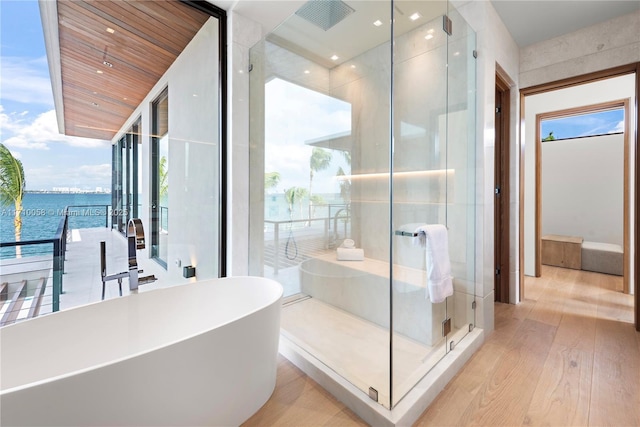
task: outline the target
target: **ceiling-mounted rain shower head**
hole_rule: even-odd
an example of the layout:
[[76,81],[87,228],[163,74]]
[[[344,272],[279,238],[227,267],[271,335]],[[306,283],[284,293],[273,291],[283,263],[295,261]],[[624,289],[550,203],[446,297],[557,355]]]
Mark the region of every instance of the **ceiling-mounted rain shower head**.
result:
[[297,10],[295,14],[303,18],[326,31],[344,19],[355,11],[355,10],[341,0],[310,0]]

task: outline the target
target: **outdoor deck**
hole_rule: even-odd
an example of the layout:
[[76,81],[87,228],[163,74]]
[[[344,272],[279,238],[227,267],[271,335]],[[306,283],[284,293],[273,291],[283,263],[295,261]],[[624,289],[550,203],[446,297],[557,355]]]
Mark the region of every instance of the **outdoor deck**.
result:
[[[101,301],[102,297],[102,286],[100,266],[100,241],[106,241],[106,259],[107,275],[127,271],[128,267],[128,256],[126,238],[115,230],[107,228],[84,228],[69,230],[65,257],[62,294],[60,296],[60,310],[65,310],[78,306]],[[0,262],[2,283],[9,282],[9,288],[23,280],[33,281],[42,277],[46,279],[46,288],[40,310],[39,315],[51,313],[53,305],[53,257],[49,255],[27,256],[21,258],[5,259]],[[144,250],[138,251],[138,265],[145,275],[155,274],[159,281],[141,286],[140,292],[168,285],[167,271],[154,261],[141,255]],[[119,296],[118,283],[114,280],[106,283],[105,292],[105,300]],[[23,320],[27,314],[31,301],[27,301],[18,316],[17,321]],[[129,294],[129,281],[125,277],[122,281],[122,295]],[[172,278],[171,284],[175,284],[181,279]]]
[[[65,256],[62,293],[60,295],[60,310],[66,310],[74,307],[101,301],[102,287],[100,264],[100,242],[105,240],[107,275],[128,271],[128,255],[126,238],[116,230],[104,227],[73,229],[68,232]],[[278,255],[276,259],[275,244],[272,233],[265,233],[264,275],[282,283],[288,295],[300,292],[298,266],[304,260],[331,252],[334,248],[329,248],[326,232],[322,227],[305,227],[295,230],[291,236],[288,231],[282,233],[278,246]],[[53,302],[53,258],[51,254],[0,260],[0,278],[3,282],[9,282],[10,289],[23,280],[35,281],[42,277],[46,279],[46,286],[39,314],[43,315],[52,312]],[[138,251],[138,264],[144,275],[154,274],[158,281],[140,287],[141,292],[161,287],[178,284],[189,280],[173,276],[169,279],[168,272],[157,263],[146,256],[147,248]],[[105,293],[105,300],[119,296],[117,280],[106,282]],[[18,317],[17,321],[23,320],[26,316],[31,302],[29,296]],[[122,281],[123,296],[129,294],[129,281],[125,277]],[[28,286],[30,293],[33,285]]]
[[[64,310],[77,306],[100,301],[101,299],[102,287],[100,265],[100,241],[106,241],[106,260],[107,274],[112,274],[127,271],[128,267],[128,255],[126,238],[117,231],[105,228],[72,229],[68,240],[65,261],[65,269],[63,289],[63,293],[60,298],[60,309]],[[142,256],[143,252],[148,250],[148,248],[138,251],[138,268],[144,271],[144,275],[154,274],[159,280],[139,288],[142,291],[160,287],[167,278],[167,271],[155,261]],[[106,283],[105,299],[119,297],[118,282],[114,280]],[[129,294],[128,278],[122,281],[122,289],[123,295]]]

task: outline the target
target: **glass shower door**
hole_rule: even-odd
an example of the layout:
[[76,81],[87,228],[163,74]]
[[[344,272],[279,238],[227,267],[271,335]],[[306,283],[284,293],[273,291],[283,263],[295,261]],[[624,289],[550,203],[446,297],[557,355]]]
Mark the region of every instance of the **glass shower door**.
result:
[[[447,35],[443,28],[443,18],[447,9],[446,1],[425,3],[426,10],[414,11],[417,2],[395,1],[396,22],[400,22],[412,13],[420,13],[421,25],[402,33],[399,25],[394,33],[394,133],[392,187],[393,219],[392,283],[392,393],[394,406],[446,354],[445,339],[442,332],[443,322],[450,314],[453,299],[448,298],[443,302],[433,302],[427,287],[427,269],[430,262],[425,248],[414,235],[419,227],[440,225],[445,229],[453,226],[448,215],[449,180],[453,179],[454,173],[449,168],[447,137]],[[400,11],[404,12],[404,16],[398,16]]]
[[[394,11],[409,11],[423,24],[406,32],[400,32],[401,27],[394,33],[394,133],[392,188],[393,217],[392,284],[392,405],[396,404],[442,359],[469,330],[469,325],[473,324],[474,276],[474,209],[473,204],[475,151],[473,133],[474,129],[475,77],[472,32],[455,10],[448,10],[448,2],[426,2],[429,8],[414,15],[415,1],[394,1]],[[437,273],[449,268],[452,278],[449,286],[442,285]],[[434,234],[427,238],[415,235],[427,227]],[[396,23],[403,18],[396,15]]]
[[[391,2],[349,1],[345,2],[308,2],[251,50],[250,95],[251,99],[250,160],[251,204],[249,273],[272,278],[283,284],[286,300],[281,316],[282,337],[302,349],[376,401],[390,409],[390,302],[389,298],[390,212],[389,204],[391,112]],[[339,7],[343,20],[334,23],[334,12],[325,10],[329,22],[316,22],[307,7]]]
[[451,350],[475,327],[475,226],[476,222],[475,209],[475,171],[476,153],[475,149],[476,85],[476,34],[454,7],[449,6],[448,16],[452,24],[453,32],[448,38],[447,101],[448,167],[456,172],[447,183],[448,207],[450,225],[449,236],[449,247],[455,292],[451,325],[451,331],[447,336],[447,351]]

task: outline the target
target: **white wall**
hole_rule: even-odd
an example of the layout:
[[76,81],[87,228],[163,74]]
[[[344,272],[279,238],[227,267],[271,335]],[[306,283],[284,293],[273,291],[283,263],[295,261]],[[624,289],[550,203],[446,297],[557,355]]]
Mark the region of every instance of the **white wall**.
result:
[[228,220],[227,255],[227,276],[249,275],[248,265],[249,253],[249,217],[250,213],[249,200],[249,127],[250,118],[249,114],[250,100],[249,85],[250,49],[262,36],[262,29],[259,24],[235,12],[229,12],[228,17],[228,105],[229,109],[228,120],[227,160],[228,172],[227,216]]
[[[149,218],[151,195],[151,136],[151,104],[165,87],[169,87],[169,224],[167,271],[160,279],[157,285],[162,286],[183,282],[182,267],[188,265],[196,266],[196,279],[216,278],[218,274],[218,182],[218,85],[217,81],[218,45],[218,20],[211,17],[145,98],[111,142],[116,142],[139,116],[142,123],[142,180],[140,192],[147,196],[142,202],[141,216],[147,242],[146,255],[150,258],[151,228]],[[180,260],[182,265],[176,265],[176,260]]]
[[[524,252],[525,258],[525,275],[535,275],[535,131],[536,115],[545,112],[561,110],[616,100],[630,99],[631,110],[629,115],[634,118],[635,92],[635,75],[627,75],[611,79],[603,80],[588,84],[525,97],[525,124],[524,128],[525,142],[525,192],[524,196],[525,202],[524,208],[525,224]],[[629,158],[634,159],[634,153],[632,149]],[[630,176],[633,176],[633,169],[630,169]],[[634,162],[629,162],[631,168]],[[631,198],[629,203],[633,203]]]
[[472,1],[450,1],[476,32],[478,54],[477,69],[476,163],[477,167],[476,178],[476,205],[477,209],[476,238],[477,269],[476,274],[476,295],[481,296],[477,301],[477,325],[488,331],[493,330],[494,312],[494,167],[495,147],[494,143],[495,131],[495,77],[498,66],[502,69],[502,75],[510,85],[511,91],[510,107],[511,113],[509,142],[511,151],[510,192],[510,230],[509,265],[510,303],[519,302],[519,269],[517,252],[518,244],[518,205],[519,189],[517,184],[519,174],[518,163],[519,141],[518,134],[519,100],[518,96],[519,56],[519,48],[513,39],[490,2],[479,0]]
[[551,234],[581,237],[586,241],[609,243],[623,245],[623,188],[624,136],[620,134],[552,141],[542,143],[541,177],[542,215],[541,227],[542,235]]

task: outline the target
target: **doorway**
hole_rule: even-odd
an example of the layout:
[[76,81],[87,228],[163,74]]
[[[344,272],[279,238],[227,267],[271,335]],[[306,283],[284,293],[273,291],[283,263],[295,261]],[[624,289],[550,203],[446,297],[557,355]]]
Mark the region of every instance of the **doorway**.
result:
[[[630,98],[536,114],[535,124],[536,164],[536,218],[536,277],[540,277],[545,254],[541,248],[545,236],[551,233],[556,236],[577,236],[585,242],[575,245],[579,251],[581,245],[588,248],[588,259],[581,259],[581,253],[576,253],[574,268],[623,276],[622,291],[629,294],[629,236],[629,158]],[[563,245],[568,248],[572,245],[550,241],[546,238],[553,251],[546,256],[559,257],[557,249]],[[558,136],[548,130],[558,126],[563,133]],[[550,261],[556,266],[560,258]]]
[[[540,252],[531,248],[536,245],[535,218],[535,209],[530,208],[535,205],[535,181],[534,174],[530,172],[535,169],[535,144],[525,145],[525,140],[534,141],[533,137],[524,138],[526,127],[522,127],[520,164],[521,178],[520,204],[521,208],[520,223],[521,236],[525,236],[520,240],[519,249],[520,265],[524,267],[520,271],[520,290],[522,296],[524,289],[524,274],[535,276],[536,259],[540,256]],[[521,90],[521,123],[535,123],[528,115],[533,114],[530,107],[525,108],[525,101],[527,97],[563,89],[581,90],[577,87],[588,83],[600,82],[623,76],[629,76],[631,96],[636,102],[640,96],[640,62],[623,66],[527,88]],[[638,171],[639,163],[637,147],[637,125],[639,113],[637,108],[633,117],[629,117],[630,128],[628,133],[629,137],[629,146],[635,154],[630,156],[631,160],[629,164],[633,170],[630,181],[634,188],[630,192],[632,210],[630,216],[630,231],[626,233],[630,239],[629,247],[630,259],[633,263],[629,262],[630,276],[630,289],[634,294],[634,320],[636,329],[640,330],[639,318],[640,305],[638,295],[638,259],[635,253],[639,236],[638,223],[638,188],[639,178]],[[629,96],[617,96],[616,99],[622,99]],[[582,89],[582,94],[587,92]],[[530,130],[536,126],[530,126]]]

